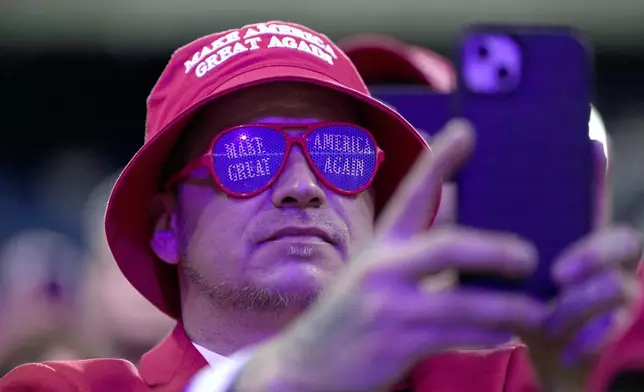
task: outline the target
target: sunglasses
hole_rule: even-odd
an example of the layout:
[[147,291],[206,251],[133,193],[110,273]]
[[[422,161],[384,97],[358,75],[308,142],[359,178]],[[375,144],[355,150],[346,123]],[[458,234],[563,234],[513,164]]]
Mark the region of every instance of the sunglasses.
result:
[[170,188],[199,167],[207,167],[213,179],[223,192],[233,197],[240,198],[252,197],[268,189],[280,175],[285,166],[286,160],[293,145],[299,145],[302,149],[310,167],[320,182],[329,189],[343,195],[356,195],[368,189],[373,181],[379,167],[384,160],[384,152],[379,148],[370,132],[354,124],[333,122],[321,122],[308,124],[258,124],[240,125],[224,130],[213,139],[206,153],[188,164],[168,181],[165,188]]

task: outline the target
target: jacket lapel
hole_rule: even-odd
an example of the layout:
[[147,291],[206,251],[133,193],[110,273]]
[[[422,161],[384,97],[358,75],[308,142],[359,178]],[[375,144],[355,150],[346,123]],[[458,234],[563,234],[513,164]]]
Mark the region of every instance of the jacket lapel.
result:
[[197,371],[206,366],[207,362],[196,349],[186,334],[182,325],[179,321],[171,334],[148,352],[142,356],[139,367],[139,371],[142,378],[151,388],[166,391],[181,391],[187,384]]

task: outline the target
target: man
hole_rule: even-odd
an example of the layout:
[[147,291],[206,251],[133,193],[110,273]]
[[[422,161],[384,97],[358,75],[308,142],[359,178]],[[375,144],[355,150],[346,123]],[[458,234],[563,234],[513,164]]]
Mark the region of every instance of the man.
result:
[[[611,377],[630,363],[612,362],[620,356],[617,348],[604,349],[597,365],[558,368],[562,356],[571,364],[584,364],[583,359],[597,355],[618,326],[603,315],[628,314],[639,295],[629,267],[639,259],[642,244],[638,234],[624,228],[598,232],[571,247],[557,262],[553,273],[563,291],[553,308],[520,295],[466,291],[455,286],[436,291],[424,289],[423,283],[441,269],[474,270],[516,276],[531,273],[536,259],[532,245],[510,234],[478,232],[463,228],[426,230],[436,211],[443,177],[450,175],[473,148],[474,136],[467,124],[456,120],[435,140],[432,155],[423,139],[400,115],[371,97],[349,59],[327,38],[302,26],[281,22],[255,24],[198,39],[176,51],[149,98],[145,144],[122,173],[113,190],[106,216],[107,240],[124,275],[152,303],[179,322],[173,334],[142,358],[139,368],[119,359],[28,365],[18,368],[0,381],[0,391],[180,391],[191,381],[191,389],[219,391],[385,391],[406,378],[412,391],[490,391],[523,391],[535,387],[523,348],[518,346],[474,352],[450,351],[463,346],[496,347],[516,335],[529,337],[539,351],[534,358],[539,381],[546,390],[581,390],[592,374],[592,390],[606,391]],[[644,358],[644,350],[638,350],[632,358]],[[211,366],[194,378],[196,371],[207,365]]]

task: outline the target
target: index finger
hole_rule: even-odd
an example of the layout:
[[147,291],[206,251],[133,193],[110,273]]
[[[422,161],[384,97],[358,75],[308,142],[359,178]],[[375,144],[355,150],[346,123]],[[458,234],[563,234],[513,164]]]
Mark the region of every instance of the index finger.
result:
[[623,268],[629,271],[635,270],[641,258],[644,245],[641,234],[633,230],[622,227],[615,227],[595,233],[571,246],[553,263],[553,273],[555,280],[561,284],[566,284],[584,279],[597,272],[614,268]]
[[469,155],[474,147],[474,133],[469,123],[463,120],[451,120],[433,141],[431,151],[424,151],[417,159],[411,170],[401,182],[393,195],[381,213],[376,229],[378,235],[393,239],[403,239],[408,238],[427,228],[429,219],[433,216],[438,208],[438,202],[442,184],[442,179],[451,175]]

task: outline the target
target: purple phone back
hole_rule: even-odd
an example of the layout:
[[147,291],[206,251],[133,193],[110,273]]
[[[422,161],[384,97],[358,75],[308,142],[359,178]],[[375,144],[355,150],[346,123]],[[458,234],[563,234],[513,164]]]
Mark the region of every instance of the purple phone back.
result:
[[570,30],[505,27],[476,27],[469,30],[461,47],[459,66],[459,91],[455,94],[457,115],[469,119],[477,131],[477,145],[474,155],[458,175],[459,222],[466,226],[514,233],[535,243],[539,252],[539,267],[529,279],[513,281],[493,276],[461,274],[461,283],[503,290],[520,290],[540,299],[549,299],[558,291],[550,278],[551,264],[562,250],[589,232],[592,224],[594,170],[592,148],[588,133],[591,95],[591,78],[589,53],[583,41]]

